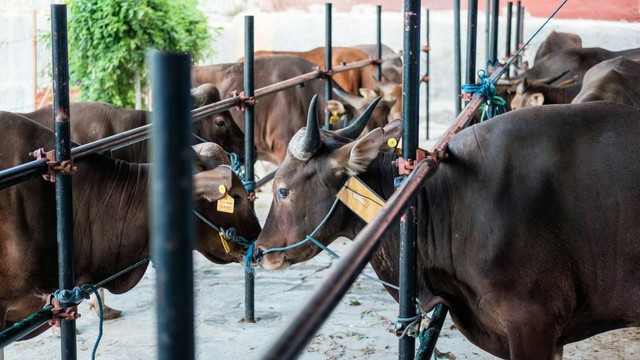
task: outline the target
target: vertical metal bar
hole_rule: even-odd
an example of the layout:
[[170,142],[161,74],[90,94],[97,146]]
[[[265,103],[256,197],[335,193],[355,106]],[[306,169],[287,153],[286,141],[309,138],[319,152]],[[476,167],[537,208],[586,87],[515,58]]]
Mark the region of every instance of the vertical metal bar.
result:
[[[71,159],[70,138],[69,80],[68,64],[67,20],[66,5],[54,3],[51,7],[53,72],[54,110],[55,149],[56,161],[60,163]],[[57,172],[55,185],[56,193],[57,233],[59,288],[71,290],[74,286],[74,259],[72,192],[72,180],[71,175]],[[77,351],[76,346],[75,321],[62,320],[61,329],[61,359],[66,360],[76,359]]]
[[[248,193],[254,192],[255,188],[254,177],[254,164],[255,160],[254,147],[254,106],[249,104],[245,104],[244,121],[245,129],[244,133],[245,173],[245,187]],[[245,16],[245,45],[244,68],[244,88],[245,96],[250,100],[254,95],[254,16]],[[249,272],[245,271],[245,314],[244,321],[253,323],[255,322],[254,299],[254,276]],[[251,208],[255,204],[251,201]]]
[[37,110],[37,95],[38,91],[37,82],[37,75],[38,71],[37,66],[37,14],[36,10],[32,11],[33,35],[32,39],[33,59],[33,83],[34,91],[33,89],[34,101],[34,111]]
[[467,45],[467,57],[466,76],[465,76],[467,84],[474,84],[476,75],[476,58],[477,44],[478,4],[478,0],[468,0],[468,14]]
[[[506,36],[505,53],[505,57],[508,58],[511,56],[511,48],[512,26],[512,18],[513,4],[510,0],[507,4],[507,13]],[[506,74],[506,78],[510,78],[510,69],[507,69],[505,73]]]
[[[377,19],[377,23],[376,52],[376,56],[378,59],[382,59],[382,55],[381,32],[382,34],[381,25],[381,10],[382,6],[377,4],[376,9]],[[380,62],[376,67],[377,73],[377,77],[378,81],[382,81],[382,65]]]
[[[332,3],[325,3],[325,14],[326,18],[325,29],[325,67],[326,71],[330,71],[332,67],[332,35],[331,37],[332,29]],[[330,99],[332,99],[332,81],[330,77],[325,78],[325,85],[324,126],[325,129],[330,129],[330,112],[327,107],[327,104]]]
[[152,81],[152,89],[154,109],[152,113],[152,135],[149,147],[153,163],[150,204],[151,208],[151,221],[152,257],[156,271],[157,327],[158,352],[157,359],[165,360],[176,359],[194,359],[194,325],[193,266],[194,230],[192,188],[192,151],[190,147],[192,126],[190,111],[191,107],[190,90],[190,57],[186,54],[152,53],[150,57]]
[[426,139],[428,140],[430,136],[429,132],[430,122],[430,82],[429,78],[430,74],[430,51],[429,47],[430,41],[429,29],[430,21],[430,10],[426,8],[426,42],[425,46],[427,50],[426,53],[426,69],[425,73],[426,79],[425,83],[426,87]]
[[491,28],[490,51],[490,60],[493,66],[496,64],[498,57],[498,41],[499,7],[499,0],[492,0],[492,11]]
[[491,0],[486,0],[485,15],[485,67],[487,67],[491,59],[490,52],[490,39],[491,35],[490,31],[491,15]]
[[[404,62],[403,77],[403,157],[407,159],[415,159],[415,155],[418,144],[419,98],[420,10],[420,0],[404,0],[404,15],[403,58]],[[414,199],[407,202],[408,206],[400,221],[400,272],[399,317],[396,325],[396,329],[404,329],[412,322],[411,318],[416,316],[416,267],[417,257],[416,252],[417,236],[415,216],[417,201]],[[415,351],[415,339],[409,335],[399,338],[399,359],[404,360],[414,359]],[[405,180],[405,177],[399,177],[397,184]]]
[[[524,23],[524,8],[521,4],[521,0],[518,0],[517,4],[516,21],[517,21],[516,28],[516,42],[518,49],[523,45],[523,41],[524,33],[523,35]],[[522,56],[519,56],[517,60],[517,67],[521,67],[522,63]]]
[[454,102],[455,106],[454,107],[456,117],[461,111],[461,100],[460,96],[461,82],[461,41],[460,18],[460,0],[453,0],[454,14]]
[[428,326],[425,330],[421,338],[423,338],[420,348],[416,356],[415,360],[429,360],[431,357],[435,348],[436,343],[447,314],[448,310],[447,306],[443,304],[437,304],[434,309]]

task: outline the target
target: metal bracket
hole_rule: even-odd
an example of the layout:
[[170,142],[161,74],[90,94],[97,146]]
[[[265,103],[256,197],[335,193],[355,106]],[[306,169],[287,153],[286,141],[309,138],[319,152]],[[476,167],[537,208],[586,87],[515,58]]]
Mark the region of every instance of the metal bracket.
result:
[[474,94],[472,93],[466,92],[462,92],[460,95],[460,97],[463,101],[468,102],[470,102],[472,99]]
[[397,166],[398,168],[399,175],[406,175],[410,174],[420,161],[429,158],[437,162],[442,160],[448,157],[444,150],[436,149],[432,152],[420,148],[416,148],[416,160],[407,159],[400,157],[392,162],[392,165]]
[[421,49],[422,51],[423,52],[428,53],[430,50],[430,46],[428,45],[424,45],[424,47],[423,45]]
[[235,107],[240,111],[244,111],[246,105],[253,106],[258,102],[255,98],[254,96],[247,98],[244,91],[239,91],[235,90],[231,93],[233,97],[239,96],[241,103],[237,106]]
[[45,306],[49,305],[53,306],[52,311],[53,318],[49,320],[48,324],[51,326],[61,327],[61,319],[64,319],[68,321],[72,321],[76,320],[81,316],[78,312],[77,305],[68,306],[64,310],[61,306],[60,302],[55,298],[53,294],[48,295],[48,300]]
[[425,74],[425,76],[424,74],[420,80],[420,82],[428,83],[430,80],[430,76],[427,74]]
[[333,70],[327,70],[318,66],[317,66],[312,69],[320,72],[320,79],[331,79],[334,74]]
[[42,175],[43,179],[46,181],[55,182],[56,174],[58,172],[65,174],[72,175],[76,172],[77,168],[74,164],[73,159],[65,160],[60,163],[56,161],[55,151],[53,150],[45,152],[44,148],[40,148],[29,153],[29,155],[37,159],[47,159],[47,165],[48,169],[46,173]]

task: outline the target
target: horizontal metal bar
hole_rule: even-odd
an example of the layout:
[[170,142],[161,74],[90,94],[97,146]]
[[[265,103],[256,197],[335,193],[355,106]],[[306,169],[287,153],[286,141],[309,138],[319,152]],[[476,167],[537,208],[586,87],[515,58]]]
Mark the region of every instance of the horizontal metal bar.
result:
[[257,189],[263,186],[274,178],[275,174],[277,171],[277,169],[274,170],[262,177],[257,181],[256,182],[255,189]]
[[[88,155],[121,148],[149,138],[151,125],[147,124],[143,126],[133,129],[73,148],[70,154],[75,162],[80,162]],[[46,172],[46,161],[34,161],[0,171],[0,190]],[[266,86],[255,91],[255,99],[293,87],[308,81],[322,77],[323,73],[319,70],[315,70],[275,84]],[[243,99],[239,96],[235,96],[190,111],[194,122],[213,114],[222,112],[241,104]],[[339,66],[332,69],[334,73],[342,72],[359,68],[376,63],[377,59],[369,59]]]
[[6,329],[0,333],[0,350],[32,332],[44,324],[53,317],[52,309],[53,305],[49,305],[23,320]]
[[47,169],[47,159],[43,158],[9,168],[0,171],[0,190],[27,180],[35,176],[43,174]]
[[[401,215],[407,204],[423,187],[426,180],[435,173],[439,164],[437,159],[429,158],[420,162],[399,189],[398,188],[373,220],[363,228],[353,240],[352,248],[338,263],[335,269],[324,279],[322,287],[314,293],[308,302],[264,354],[262,359],[293,359],[300,354],[313,336],[327,319],[346,293],[379,246],[380,239],[393,222]],[[444,150],[453,135],[463,129],[468,124],[476,110],[484,100],[484,96],[480,94],[475,94],[472,100],[459,115],[454,123],[434,146],[432,152]]]

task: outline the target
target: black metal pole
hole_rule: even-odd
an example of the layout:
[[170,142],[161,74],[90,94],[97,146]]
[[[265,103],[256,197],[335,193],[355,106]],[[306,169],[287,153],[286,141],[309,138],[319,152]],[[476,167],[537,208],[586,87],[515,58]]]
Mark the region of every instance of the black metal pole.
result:
[[460,113],[462,108],[461,103],[460,93],[461,85],[461,40],[460,17],[460,0],[453,0],[454,14],[454,102],[455,106],[454,107],[456,116]]
[[[421,4],[420,0],[404,0],[404,9],[403,61],[403,158],[408,159],[415,159],[418,144],[419,104],[420,14]],[[412,318],[416,316],[416,269],[417,257],[416,253],[417,241],[417,227],[415,214],[417,203],[414,199],[408,202],[408,207],[401,218],[400,223],[400,270],[399,315],[396,325],[396,330],[403,330],[412,322]],[[399,359],[404,360],[414,359],[415,351],[415,339],[409,335],[399,338]],[[406,179],[406,175],[397,179],[398,186]]]
[[430,78],[430,51],[429,47],[430,41],[429,27],[430,23],[430,10],[426,8],[426,25],[425,23],[426,31],[426,42],[425,46],[426,50],[426,69],[425,73],[426,97],[425,103],[426,111],[426,139],[428,140],[430,137],[429,131],[430,125]]
[[476,80],[476,62],[477,40],[478,8],[478,0],[468,0],[468,14],[467,45],[467,52],[466,59],[467,57],[466,75],[466,84],[475,84]]
[[[53,70],[54,112],[54,129],[56,141],[55,147],[56,161],[60,163],[71,159],[69,90],[67,26],[66,5],[60,4],[51,5]],[[56,172],[56,200],[59,288],[71,290],[74,286],[74,258],[72,191],[72,175]],[[66,360],[75,360],[77,355],[76,344],[76,330],[75,321],[61,320],[61,359]]]
[[[254,147],[254,106],[250,104],[245,104],[244,121],[245,147],[244,145],[245,160],[244,164],[245,168],[245,188],[248,193],[255,193],[254,172],[254,164],[255,160]],[[245,16],[245,45],[244,68],[244,88],[245,96],[250,100],[254,95],[254,16]],[[244,321],[253,323],[255,322],[254,299],[254,291],[255,287],[254,280],[254,275],[249,272],[245,271],[245,314]],[[252,209],[254,205],[252,201],[251,205]]]
[[[332,3],[326,3],[325,10],[326,21],[325,26],[325,68],[327,72],[331,71],[332,65]],[[325,79],[325,84],[324,125],[324,129],[330,129],[330,113],[327,107],[327,104],[330,99],[332,99],[332,81],[330,76]]]
[[433,352],[442,327],[448,312],[447,306],[443,304],[437,304],[434,309],[428,327],[424,331],[424,344],[421,344],[415,360],[429,360]]
[[[521,12],[519,15],[520,22],[519,27],[519,36],[518,42],[519,46],[523,46],[524,44],[524,40],[523,42],[524,36],[524,24],[525,12],[525,8],[523,5],[521,8]],[[522,56],[518,56],[518,65],[520,66],[522,63]]]
[[[381,12],[382,6],[377,4],[376,9],[376,13],[377,17],[376,18],[377,24],[376,31],[377,29],[376,44],[376,55],[377,59],[382,59],[382,49],[381,36],[382,32],[381,25]],[[382,64],[378,63],[376,67],[377,73],[377,77],[378,81],[382,81]]]
[[491,18],[491,0],[486,0],[485,13],[485,66],[487,66],[491,60],[490,51],[490,42],[491,34],[490,30]]
[[156,270],[157,328],[158,351],[157,359],[167,360],[174,359],[194,359],[194,326],[193,267],[194,229],[192,189],[192,160],[191,139],[192,125],[190,114],[191,105],[190,90],[190,57],[186,54],[151,53],[150,57],[154,109],[152,113],[152,134],[149,146],[153,167],[151,175],[151,231],[152,259]]
[[[505,53],[505,57],[508,59],[511,55],[511,48],[512,26],[512,18],[513,4],[510,0],[507,4],[507,15],[506,36]],[[510,69],[507,69],[506,73],[506,78],[510,78]]]
[[491,28],[490,51],[490,60],[492,65],[496,65],[498,58],[498,35],[499,13],[499,0],[492,0],[492,11]]
[[38,312],[33,314],[27,318],[2,331],[0,334],[0,349],[2,349],[8,345],[20,339],[46,323],[53,316],[52,311],[53,306],[49,305]]

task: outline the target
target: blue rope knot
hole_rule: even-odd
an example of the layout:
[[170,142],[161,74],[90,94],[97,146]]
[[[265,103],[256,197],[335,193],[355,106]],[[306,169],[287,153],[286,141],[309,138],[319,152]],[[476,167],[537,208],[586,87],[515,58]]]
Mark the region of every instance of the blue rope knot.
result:
[[255,249],[255,243],[252,243],[248,248],[243,258],[243,260],[245,264],[245,268],[246,272],[255,275],[255,271],[251,266],[251,261],[253,257],[254,247]]
[[485,116],[489,119],[498,115],[506,112],[505,106],[506,102],[505,100],[496,94],[496,89],[491,76],[486,74],[485,70],[481,69],[477,72],[479,79],[479,83],[475,84],[464,84],[461,88],[463,92],[470,93],[480,93],[485,97],[486,101],[481,107],[482,113],[481,122],[483,121]]
[[63,289],[61,290],[59,289],[54,292],[54,296],[58,302],[62,305],[76,305],[80,303],[84,300],[89,299],[89,293],[84,290],[80,287],[76,287],[71,290]]
[[229,157],[231,163],[231,167],[233,171],[237,174],[240,179],[244,182],[244,177],[245,175],[243,167],[243,158],[237,154],[232,152],[226,152]]
[[251,192],[255,191],[256,182],[254,181],[250,181],[242,180],[243,185],[247,192]]

